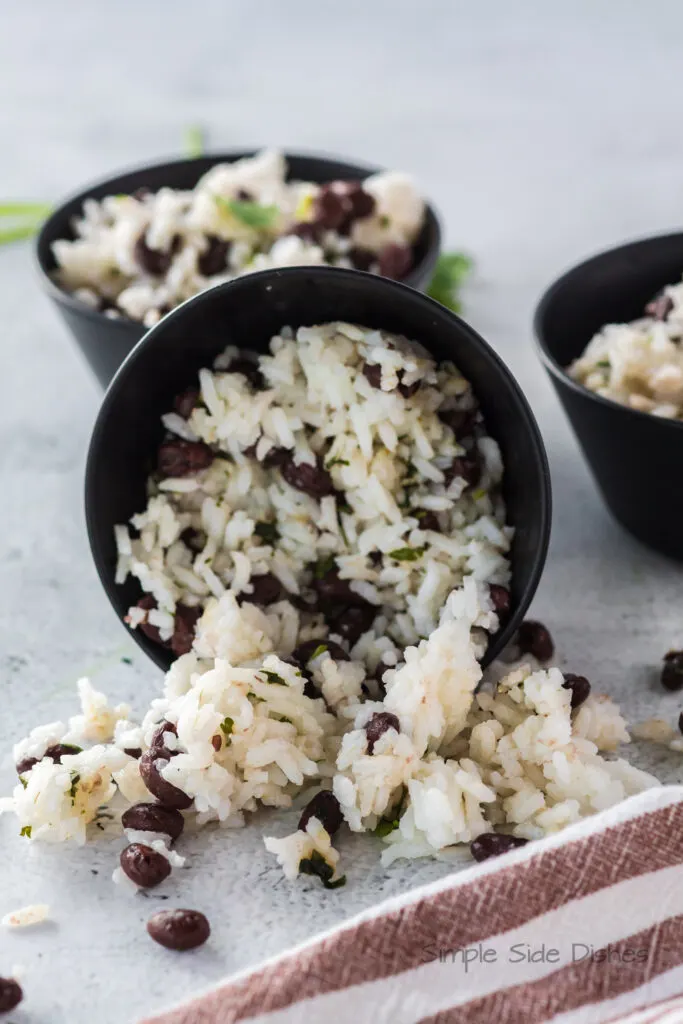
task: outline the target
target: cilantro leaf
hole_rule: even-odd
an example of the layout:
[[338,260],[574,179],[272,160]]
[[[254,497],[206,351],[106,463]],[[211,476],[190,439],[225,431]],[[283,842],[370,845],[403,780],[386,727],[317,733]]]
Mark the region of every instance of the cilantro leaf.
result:
[[300,873],[315,876],[319,878],[326,889],[335,889],[346,884],[346,877],[342,876],[332,882],[332,877],[334,873],[334,869],[317,850],[313,850],[310,857],[302,859],[299,864],[299,869]]
[[282,677],[278,674],[274,672],[265,670],[260,670],[262,675],[266,676],[268,682],[272,684],[282,685],[286,685]]
[[346,466],[350,465],[350,461],[339,457],[335,457],[330,460],[325,464],[325,468],[328,469],[336,465],[342,465]]
[[314,578],[318,580],[322,579],[330,572],[336,569],[336,562],[334,554],[320,559],[315,563],[313,571]]
[[223,733],[226,737],[230,736],[233,730],[234,726],[234,720],[230,717],[226,716],[220,724],[220,728]]
[[278,207],[274,205],[263,205],[254,201],[248,201],[232,200],[218,195],[214,197],[219,207],[233,216],[247,226],[256,230],[261,230],[269,228],[279,213]]
[[30,838],[32,833],[32,825],[22,827],[20,832],[20,836]]
[[308,660],[310,662],[324,653],[328,651],[328,645],[324,643],[318,645],[311,655]]
[[22,240],[33,236],[39,229],[45,219],[52,211],[51,204],[36,202],[25,202],[9,201],[0,203],[0,245]]
[[426,546],[417,548],[405,547],[393,550],[388,553],[390,557],[397,561],[403,561],[410,562],[419,560],[426,550]]
[[440,254],[431,282],[427,290],[429,296],[455,312],[460,312],[462,307],[459,296],[459,292],[463,283],[471,273],[474,265],[472,259],[464,253],[453,252]]
[[399,819],[392,820],[383,818],[381,818],[374,830],[374,835],[380,838],[384,838],[399,827]]

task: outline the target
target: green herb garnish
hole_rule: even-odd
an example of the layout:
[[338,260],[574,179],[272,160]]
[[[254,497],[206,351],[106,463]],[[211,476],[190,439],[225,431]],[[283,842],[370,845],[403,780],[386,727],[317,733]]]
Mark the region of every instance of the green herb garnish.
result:
[[463,253],[454,252],[440,254],[431,282],[427,290],[429,296],[455,312],[459,312],[462,308],[459,295],[460,290],[464,282],[472,271],[474,264],[470,257]]
[[601,360],[596,363],[596,367],[603,369],[611,369],[611,363],[609,359],[604,359],[606,360]]
[[187,157],[192,159],[202,157],[205,151],[205,136],[203,128],[199,125],[187,126],[184,135],[184,150]]
[[328,645],[323,643],[317,646],[313,652],[308,660],[310,662],[324,653],[328,651]]
[[323,857],[317,850],[313,850],[309,858],[302,859],[299,864],[299,873],[315,876],[319,878],[326,889],[336,889],[346,884],[346,877],[342,876],[332,882],[332,877],[334,873],[334,869]]
[[26,789],[28,785],[28,781],[22,776],[20,774],[19,779],[19,781],[23,788]]
[[233,731],[234,725],[234,720],[230,717],[225,717],[220,724],[220,728],[223,733],[226,737],[230,736]]
[[400,561],[412,562],[420,559],[426,550],[426,546],[418,548],[404,547],[388,552],[389,556],[395,560]]
[[51,212],[53,207],[49,204],[34,202],[5,202],[0,204],[0,245],[22,240],[33,236],[39,229],[45,219]]
[[396,819],[393,820],[382,818],[379,822],[374,830],[374,835],[380,838],[384,838],[398,828],[400,820]]
[[350,465],[350,461],[338,457],[336,457],[326,462],[325,467],[327,470],[336,465],[342,465],[346,466]]
[[314,578],[318,580],[324,579],[327,574],[336,568],[336,561],[334,555],[330,555],[318,560],[315,564],[313,571]]
[[286,685],[285,680],[278,674],[274,672],[261,669],[261,674],[266,676],[268,682],[272,684],[282,685]]
[[478,500],[482,498],[486,495],[487,491],[483,488],[479,488],[472,493],[473,500]]
[[32,833],[32,825],[22,827],[20,832],[20,836],[30,838]]
[[257,523],[254,529],[254,532],[257,536],[268,544],[272,545],[279,539],[279,532],[276,524],[264,521]]
[[80,781],[80,775],[76,773],[72,775],[72,780],[71,785],[69,791],[69,795],[71,799],[72,805],[75,804],[75,801],[77,790],[78,785]]
[[132,665],[133,663],[133,659],[127,656],[123,656],[121,659],[121,662],[128,665]]
[[215,201],[220,208],[229,213],[245,225],[256,230],[263,230],[271,227],[279,212],[278,206],[272,205],[263,205],[253,201],[230,200],[222,196],[215,196]]
[[390,223],[390,218],[386,215],[382,215],[379,219],[380,228],[381,227],[385,229],[389,227]]

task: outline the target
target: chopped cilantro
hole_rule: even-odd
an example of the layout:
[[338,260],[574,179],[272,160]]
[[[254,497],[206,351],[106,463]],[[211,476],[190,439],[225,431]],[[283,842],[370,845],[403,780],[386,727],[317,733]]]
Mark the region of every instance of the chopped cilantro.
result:
[[254,533],[261,539],[271,546],[279,539],[279,532],[276,524],[264,521],[262,521],[257,523],[254,529]]
[[390,218],[386,215],[382,215],[379,219],[380,226],[385,229],[389,227],[390,223]]
[[223,210],[229,213],[246,226],[258,230],[263,230],[271,227],[279,212],[278,207],[274,205],[266,206],[253,201],[244,201],[228,199],[226,197],[215,195],[215,200],[218,206]]
[[484,497],[487,492],[485,488],[479,488],[472,493],[473,500],[478,500]]
[[346,877],[342,876],[332,882],[332,877],[334,873],[334,869],[317,850],[313,850],[310,857],[302,859],[299,864],[299,873],[315,876],[319,878],[326,889],[335,889],[346,884]]
[[21,202],[11,201],[0,203],[0,245],[29,238],[37,232],[45,219],[52,212],[52,205],[38,202]]
[[22,776],[19,776],[19,781],[23,788],[26,789],[28,785],[28,781]]
[[121,658],[121,662],[128,665],[132,665],[134,663],[133,662],[132,658],[125,656]]
[[384,838],[396,829],[399,825],[399,819],[390,820],[382,817],[374,830],[374,835],[380,838]]
[[20,836],[30,838],[32,833],[32,825],[22,827],[20,832]]
[[71,799],[72,805],[75,803],[76,794],[78,785],[80,781],[80,775],[77,773],[73,773],[71,785],[69,789],[69,795]]
[[442,253],[439,258],[431,281],[427,290],[429,296],[455,312],[460,312],[461,304],[459,297],[459,291],[464,281],[469,275],[473,268],[473,260],[462,252]]
[[417,548],[405,547],[393,550],[388,553],[390,557],[397,561],[402,561],[411,562],[419,560],[426,550],[426,546]]
[[605,359],[597,362],[596,365],[598,368],[605,369],[611,369],[611,363],[609,359]]
[[273,684],[282,685],[286,685],[284,679],[278,674],[274,672],[261,669],[261,674],[266,676],[269,683]]
[[347,466],[351,463],[347,460],[339,457],[335,457],[330,460],[324,465],[327,470],[336,465],[342,465]]
[[225,717],[220,724],[220,728],[223,733],[226,737],[230,736],[233,730],[234,726],[234,720],[230,717]]
[[336,568],[336,561],[334,555],[330,555],[318,560],[315,564],[313,571],[314,578],[319,580],[324,578],[327,574]]
[[308,660],[311,661],[318,657],[324,653],[328,650],[328,645],[323,643],[317,646]]

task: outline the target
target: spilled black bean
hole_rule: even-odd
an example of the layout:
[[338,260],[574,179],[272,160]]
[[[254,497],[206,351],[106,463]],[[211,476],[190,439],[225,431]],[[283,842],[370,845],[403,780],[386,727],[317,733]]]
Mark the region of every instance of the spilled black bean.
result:
[[17,980],[10,978],[0,978],[0,1013],[8,1012],[16,1008],[21,1002],[23,998],[23,991]]
[[139,764],[139,770],[143,781],[150,793],[166,806],[179,810],[188,809],[192,804],[192,798],[162,777],[160,770],[168,763],[168,758],[161,758],[155,750],[151,749],[142,755]]
[[120,856],[120,865],[125,875],[141,888],[150,888],[159,884],[167,878],[171,872],[171,866],[168,859],[148,845],[136,842],[131,844],[124,849]]
[[519,628],[517,635],[517,643],[522,654],[531,654],[540,662],[550,661],[554,653],[554,644],[550,632],[542,623],[532,620],[525,620]]
[[591,685],[589,681],[586,677],[572,673],[565,673],[564,678],[563,687],[571,691],[571,708],[575,709],[585,702],[589,695],[591,690]]
[[663,666],[661,672],[661,683],[668,691],[677,691],[683,688],[683,651],[677,650],[671,650],[665,655]]
[[311,817],[317,818],[330,836],[334,835],[339,829],[343,822],[343,816],[337,799],[331,791],[321,791],[312,798],[302,812],[298,825],[298,829],[304,831]]
[[471,843],[470,848],[473,858],[480,862],[492,857],[501,855],[526,844],[527,840],[523,838],[500,833],[484,833]]
[[124,812],[121,820],[124,828],[144,832],[153,832],[168,835],[171,840],[177,840],[183,832],[184,826],[184,818],[177,809],[164,806],[160,804],[143,802],[133,805]]
[[209,937],[211,929],[207,918],[199,911],[184,909],[176,909],[158,912],[150,918],[147,924],[147,932],[153,940],[166,948],[176,951],[186,951],[197,947],[205,943]]
[[497,584],[490,584],[489,589],[490,597],[495,611],[500,618],[504,618],[508,615],[510,610],[511,598],[509,590],[504,586]]

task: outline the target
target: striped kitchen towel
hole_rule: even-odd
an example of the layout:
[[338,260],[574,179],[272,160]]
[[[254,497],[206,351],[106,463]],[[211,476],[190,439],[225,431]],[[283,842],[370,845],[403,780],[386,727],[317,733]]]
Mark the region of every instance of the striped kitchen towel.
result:
[[291,951],[223,983],[182,1006],[147,1020],[146,1024],[231,1024],[242,1020],[268,1024],[334,1024],[340,1022],[383,1024],[541,1024],[552,1020],[562,1024],[673,1024],[683,1020],[683,971],[683,786],[650,790],[557,835],[464,870],[381,905]]

